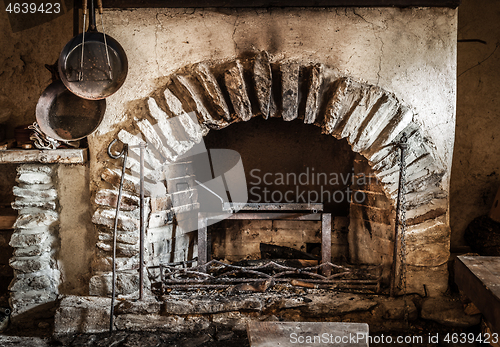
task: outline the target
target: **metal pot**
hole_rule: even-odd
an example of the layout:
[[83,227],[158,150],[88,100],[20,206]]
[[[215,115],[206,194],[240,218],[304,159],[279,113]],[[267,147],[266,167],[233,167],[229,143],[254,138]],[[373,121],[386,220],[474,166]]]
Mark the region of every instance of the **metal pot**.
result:
[[[114,93],[121,87],[125,80],[128,70],[128,61],[125,52],[120,44],[113,38],[96,30],[95,17],[94,0],[90,0],[89,27],[87,32],[84,31],[68,42],[60,54],[58,67],[60,78],[68,90],[82,98],[94,100],[106,98]],[[83,0],[84,28],[87,11],[87,0]],[[102,20],[102,0],[97,0],[99,11]]]
[[81,139],[89,135],[95,131],[103,119],[106,107],[106,100],[89,100],[81,98],[69,91],[61,81],[57,80],[50,84],[44,91],[38,101],[36,108],[36,119],[39,126],[43,133],[54,139],[64,141],[72,141]]

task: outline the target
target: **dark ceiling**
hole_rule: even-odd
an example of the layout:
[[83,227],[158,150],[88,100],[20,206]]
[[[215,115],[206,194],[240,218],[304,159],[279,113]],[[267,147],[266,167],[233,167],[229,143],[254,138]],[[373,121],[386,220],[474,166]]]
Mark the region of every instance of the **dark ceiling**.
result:
[[310,1],[304,0],[181,0],[103,0],[104,7],[111,8],[137,8],[141,7],[158,8],[181,7],[199,7],[203,8],[208,7],[233,7],[237,8],[248,7],[446,7],[455,8],[460,4],[460,0],[314,0]]

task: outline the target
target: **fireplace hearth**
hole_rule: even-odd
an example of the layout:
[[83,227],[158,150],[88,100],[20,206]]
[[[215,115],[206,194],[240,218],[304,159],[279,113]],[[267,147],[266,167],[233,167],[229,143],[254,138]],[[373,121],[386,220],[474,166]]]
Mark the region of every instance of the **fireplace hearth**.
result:
[[[448,256],[448,242],[433,242],[446,234],[443,220],[446,210],[447,198],[441,184],[445,172],[433,149],[431,141],[413,120],[413,111],[393,94],[378,87],[361,83],[339,74],[322,64],[302,64],[298,62],[271,62],[268,52],[261,52],[254,56],[213,65],[203,62],[185,68],[170,76],[166,88],[146,99],[143,115],[138,114],[118,131],[118,139],[132,146],[147,141],[145,177],[149,182],[146,195],[150,200],[150,212],[147,217],[148,229],[148,266],[157,267],[171,263],[192,261],[196,256],[200,265],[206,263],[205,244],[200,250],[201,229],[187,227],[167,217],[173,213],[178,220],[186,220],[204,211],[198,200],[204,189],[196,183],[196,166],[188,151],[194,148],[198,154],[202,139],[208,132],[228,127],[232,124],[248,121],[254,116],[273,119],[279,117],[286,121],[301,119],[305,126],[315,125],[321,128],[321,136],[330,135],[338,139],[346,139],[354,152],[359,153],[354,164],[358,177],[362,174],[374,180],[352,180],[353,193],[359,192],[367,196],[366,201],[357,201],[354,194],[350,201],[348,241],[350,262],[385,266],[384,276],[387,281],[392,258],[395,198],[398,190],[399,166],[399,151],[397,143],[404,132],[408,137],[406,192],[408,226],[408,249],[420,251],[408,253],[407,291],[420,293],[444,291],[445,283],[438,281],[427,272],[446,271],[445,267],[437,268]],[[113,209],[116,204],[118,171],[109,165],[102,172],[102,179],[96,195],[97,208],[92,219],[99,231],[93,278],[90,282],[90,295],[107,295],[111,292],[109,267],[110,261],[110,228],[113,223]],[[118,261],[119,267],[118,280],[121,294],[128,295],[137,290],[137,275],[128,271],[137,261],[139,251],[133,237],[138,224],[137,201],[129,197],[119,221]],[[130,173],[125,176],[126,191],[132,196],[137,193],[138,161],[132,157],[128,162]],[[172,116],[176,123],[167,122]],[[187,113],[196,114],[195,120]]]
[[[88,138],[89,160],[78,183],[86,185],[82,194],[73,194],[88,216],[71,221],[69,178],[39,157],[19,167],[16,205],[20,212],[10,244],[17,249],[11,261],[15,276],[10,288],[14,319],[41,305],[57,302],[56,334],[106,331],[109,318],[112,272],[113,228],[121,174],[121,160],[110,160],[105,149],[114,138],[130,146],[118,221],[117,244],[117,304],[115,327],[121,329],[169,327],[173,331],[207,329],[225,325],[241,329],[248,320],[322,320],[364,320],[370,314],[394,321],[401,320],[402,295],[405,291],[415,304],[409,308],[416,317],[421,298],[441,296],[447,291],[450,235],[448,207],[449,183],[454,132],[456,24],[456,10],[445,8],[359,8],[345,9],[277,8],[252,10],[159,9],[109,10],[105,25],[111,35],[123,44],[130,62],[130,75],[121,90],[107,100],[107,114],[98,130]],[[407,287],[396,290],[396,298],[387,298],[393,254],[400,158],[399,142],[405,133],[407,138],[405,189],[406,235],[405,274]],[[147,143],[145,159],[145,301],[136,303],[139,287],[139,144]],[[265,212],[243,210],[255,205],[319,204],[322,208]],[[47,199],[25,205],[27,184],[34,185]],[[294,256],[268,256],[263,245],[280,247]],[[23,175],[33,172],[48,182],[26,182]],[[241,172],[245,186],[228,173]],[[218,281],[218,275],[236,281],[230,284]],[[220,179],[222,189],[215,189],[211,182]],[[30,257],[40,257],[40,264],[31,262]],[[26,227],[24,221],[41,221]],[[395,273],[401,278],[399,261]]]

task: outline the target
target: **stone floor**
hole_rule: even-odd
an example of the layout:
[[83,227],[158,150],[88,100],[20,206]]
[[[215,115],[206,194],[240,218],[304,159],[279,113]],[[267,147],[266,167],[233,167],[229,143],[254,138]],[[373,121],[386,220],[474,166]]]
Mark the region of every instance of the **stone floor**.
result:
[[[159,332],[144,332],[116,331],[112,333],[88,334],[79,334],[65,337],[64,339],[56,340],[50,335],[50,327],[43,322],[39,322],[36,329],[25,329],[21,327],[10,327],[5,334],[0,335],[0,346],[7,347],[21,346],[32,347],[66,346],[71,347],[183,347],[248,347],[249,343],[245,332],[239,331],[235,332],[228,330],[200,332],[196,334],[190,334]],[[455,334],[473,334],[477,337],[480,332],[480,327],[459,328],[446,326],[433,322],[420,319],[412,322],[405,330],[370,333],[374,339],[383,337],[384,343],[371,342],[370,346],[384,347],[389,346],[419,347],[436,346],[444,347],[467,346],[479,347],[483,345],[476,342],[472,343],[458,344],[445,341],[446,337]],[[422,336],[422,342],[396,343],[387,343],[387,335],[395,339],[399,336],[408,337]],[[438,336],[437,340],[429,341],[429,336]]]
[[[280,321],[300,321],[361,322],[368,323],[373,342],[369,346],[402,346],[406,347],[447,346],[482,346],[478,343],[455,344],[445,339],[462,334],[471,334],[476,337],[481,333],[480,315],[473,319],[465,313],[457,294],[437,299],[433,298],[421,298],[417,295],[408,295],[408,303],[413,303],[409,312],[409,323],[405,324],[402,319],[401,298],[394,300],[381,296],[362,297],[362,301],[376,301],[377,305],[370,304],[361,311],[350,312],[353,306],[359,307],[359,302],[354,306],[353,294],[335,294],[331,299],[336,301],[326,303],[326,310],[320,310],[314,319],[302,313],[308,312],[307,305],[302,308],[303,312],[294,309],[290,312],[282,309],[278,312],[270,312]],[[22,319],[11,323],[0,337],[0,346],[10,347],[17,346],[50,347],[48,346],[131,347],[167,346],[172,347],[244,347],[249,346],[244,325],[215,324],[212,317],[207,320],[214,324],[208,325],[205,330],[195,329],[190,332],[174,332],[170,324],[170,331],[153,328],[149,331],[145,331],[144,321],[139,321],[133,332],[126,327],[112,333],[107,332],[107,320],[102,333],[86,334],[71,333],[64,335],[54,334],[56,323],[55,319],[57,306],[43,308],[40,312],[33,311]],[[217,299],[214,308],[225,309],[224,303],[238,309],[236,297],[223,297]],[[421,341],[411,341],[407,343],[387,343],[387,337],[422,337]],[[171,311],[175,307],[170,300],[182,301],[182,295],[173,295],[172,298],[164,297]],[[187,301],[198,308],[204,302],[203,297],[198,296]],[[281,300],[292,300],[296,297],[282,294]],[[324,306],[310,300],[317,311]],[[350,308],[340,314],[335,312],[345,306]],[[308,293],[293,293],[306,298]],[[348,300],[349,305],[341,303],[341,298]],[[271,293],[264,294],[267,303]],[[257,300],[260,295],[254,294],[252,300]],[[178,315],[187,313],[179,310]],[[178,308],[189,307],[181,304]],[[328,316],[332,312],[336,316]],[[243,305],[247,309],[251,306]],[[60,336],[57,340],[54,335]]]

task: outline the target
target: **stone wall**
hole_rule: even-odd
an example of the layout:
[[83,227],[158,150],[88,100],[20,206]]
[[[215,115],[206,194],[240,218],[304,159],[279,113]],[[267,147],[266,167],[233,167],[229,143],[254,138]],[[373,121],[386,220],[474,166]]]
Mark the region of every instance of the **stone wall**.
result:
[[500,126],[498,111],[500,104],[500,73],[497,67],[500,63],[499,44],[500,27],[497,17],[500,10],[500,3],[486,0],[477,1],[463,0],[459,8],[457,87],[457,130],[453,160],[450,203],[451,212],[452,244],[455,248],[466,246],[463,235],[466,228],[473,219],[489,212],[500,185]]
[[14,249],[13,256],[10,260],[10,265],[14,271],[14,278],[9,287],[11,293],[10,302],[14,317],[44,303],[55,301],[59,293],[60,275],[56,260],[59,243],[58,233],[59,219],[57,200],[58,193],[53,182],[57,179],[55,165],[31,164],[24,164],[17,167],[18,176],[16,180],[18,184],[14,189],[15,201],[12,206],[19,214],[14,226],[15,230],[9,243]]
[[[442,162],[445,170],[442,186],[447,193],[455,124],[454,119],[456,36],[457,10],[433,8],[402,9],[392,8],[357,9],[280,9],[240,10],[147,9],[128,11],[106,10],[105,23],[111,35],[123,45],[129,57],[130,66],[129,77],[120,91],[108,99],[108,110],[104,121],[98,132],[90,138],[92,163],[90,187],[93,192],[101,188],[101,175],[110,163],[104,149],[121,127],[136,114],[147,113],[145,99],[163,88],[170,74],[180,68],[199,61],[226,62],[249,52],[268,50],[274,62],[281,60],[294,60],[311,66],[318,62],[333,68],[338,75],[351,76],[357,81],[378,86],[394,93],[413,109],[412,120],[424,130],[434,142],[436,159]],[[13,121],[12,126],[34,119],[34,107],[39,94],[48,85],[50,76],[42,68],[43,64],[54,62],[61,48],[72,35],[70,15],[66,15],[42,27],[15,34],[6,29],[7,37],[2,43],[6,57],[4,65],[8,73],[1,76],[9,80],[11,76],[23,76],[21,86],[5,82],[4,86],[25,92],[7,96],[15,103],[14,113],[19,116]],[[449,224],[445,216],[444,227]]]
[[[439,208],[447,209],[447,196],[454,137],[456,35],[457,10],[437,8],[399,9],[394,8],[290,9],[228,10],[222,12],[210,9],[145,9],[129,11],[106,10],[105,24],[110,34],[124,46],[129,58],[129,76],[121,89],[109,99],[106,118],[95,135],[91,136],[91,189],[101,190],[101,175],[110,162],[103,150],[123,127],[131,134],[145,133],[148,121],[151,127],[162,117],[178,114],[179,108],[172,109],[171,97],[164,94],[170,91],[179,99],[183,110],[199,112],[201,123],[217,128],[226,126],[235,113],[242,122],[262,112],[265,117],[275,115],[285,119],[301,118],[308,123],[316,123],[324,128],[325,132],[339,138],[348,138],[354,150],[368,158],[376,171],[386,173],[380,176],[387,196],[393,201],[397,186],[395,170],[388,169],[397,162],[397,155],[381,152],[382,158],[364,151],[369,144],[356,137],[359,123],[371,108],[376,109],[383,104],[388,107],[395,99],[411,108],[389,137],[393,140],[411,122],[412,152],[407,161],[416,175],[409,178],[413,183],[411,199],[415,201],[409,218],[419,217]],[[323,117],[327,108],[318,97],[325,96],[324,102],[332,95],[317,86],[327,86],[339,77],[348,77],[336,85],[339,100],[345,100],[346,107],[359,96],[367,103],[346,123]],[[259,100],[266,100],[269,84],[275,94],[271,103],[256,101],[252,78],[255,70],[265,87]],[[268,72],[266,62],[254,64],[246,58],[255,56],[261,51],[268,51],[272,68]],[[240,94],[232,87],[241,77],[247,82],[249,95]],[[415,279],[417,293],[425,293],[425,288],[419,282],[422,274]],[[299,75],[307,80],[304,89],[295,84]],[[427,230],[440,229],[442,221],[433,221]],[[445,270],[433,268],[444,280],[447,276]],[[292,93],[282,99],[281,87]],[[297,108],[291,99],[301,98]],[[444,214],[444,229],[448,224],[448,215]],[[207,99],[211,106],[202,111]],[[222,97],[219,90],[210,87],[221,85]],[[372,123],[366,129],[383,125]],[[272,76],[272,81],[266,80],[266,74]],[[427,180],[425,172],[433,172]],[[205,61],[205,65],[190,65]],[[379,96],[387,97],[386,103]],[[216,80],[211,79],[210,71]]]
[[[63,47],[73,36],[73,13],[70,1],[66,4],[62,0],[62,8],[59,16],[39,13],[31,15],[18,14],[9,18],[9,13],[2,8],[0,12],[0,30],[3,34],[0,39],[0,124],[6,122],[7,128],[7,138],[13,138],[15,126],[31,124],[35,121],[35,109],[38,99],[43,91],[51,82],[51,75],[44,65],[55,63]],[[36,23],[41,25],[31,26]]]
[[[427,271],[436,271],[435,266],[443,266],[449,254],[446,225],[440,220],[447,217],[447,185],[443,181],[446,171],[436,152],[433,142],[413,120],[414,112],[393,94],[377,87],[364,84],[342,75],[322,64],[306,64],[290,61],[272,61],[266,51],[252,57],[216,64],[205,62],[185,67],[169,77],[166,89],[161,89],[142,102],[143,106],[133,119],[126,120],[117,136],[137,154],[137,145],[141,140],[149,143],[145,153],[145,176],[150,182],[146,192],[152,202],[162,198],[173,202],[159,213],[159,225],[153,214],[149,217],[149,228],[157,228],[169,223],[164,214],[182,207],[197,208],[179,198],[179,193],[163,182],[189,174],[189,163],[177,162],[201,141],[202,135],[258,116],[280,118],[287,122],[296,119],[321,127],[323,133],[339,139],[347,139],[353,151],[360,153],[359,168],[375,177],[383,192],[378,198],[374,193],[367,199],[373,206],[351,205],[352,219],[362,221],[365,213],[373,214],[372,221],[384,225],[382,235],[370,235],[369,246],[366,239],[365,226],[353,223],[350,229],[352,249],[383,254],[383,261],[387,266],[390,244],[384,237],[390,236],[391,210],[395,203],[398,187],[400,153],[397,143],[405,133],[408,138],[408,149],[405,153],[406,169],[406,210],[413,227],[409,232],[418,246],[408,256],[411,265],[416,267],[409,270],[409,291],[423,294],[438,295],[446,290],[447,275],[446,270],[439,272],[440,280],[428,280]],[[135,190],[135,196],[126,195],[118,224],[120,230],[130,236],[132,246],[121,244],[117,247],[124,264],[137,256],[137,231],[132,238],[133,231],[138,229],[137,202],[137,175],[139,170],[137,159],[129,158],[126,190]],[[109,229],[113,224],[116,188],[120,173],[115,169],[105,168],[98,186],[96,198],[97,207],[92,222],[107,229],[100,232],[110,235]],[[109,293],[109,266],[110,238],[100,234],[98,244],[97,262],[101,263],[107,258],[108,268],[99,268],[91,280],[91,294]],[[121,273],[118,277],[122,294],[128,294],[136,288],[137,275]],[[176,244],[183,240],[180,250],[184,261],[194,247],[191,236],[181,235]],[[374,259],[354,253],[353,260],[371,264]],[[445,237],[439,246],[431,245],[435,237]],[[427,255],[438,263],[421,261]],[[188,112],[195,114],[199,125],[188,116]],[[186,185],[184,194],[194,188]],[[436,226],[443,226],[444,236],[438,233],[441,229]],[[373,238],[384,239],[382,243],[374,242]],[[114,185],[115,191],[107,189],[109,184]]]

